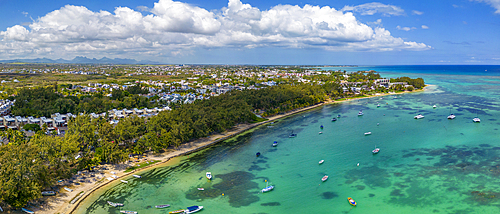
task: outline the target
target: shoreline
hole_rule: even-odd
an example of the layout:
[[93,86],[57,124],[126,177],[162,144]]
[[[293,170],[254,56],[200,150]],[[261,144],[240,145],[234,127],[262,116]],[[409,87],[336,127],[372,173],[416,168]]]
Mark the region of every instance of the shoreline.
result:
[[[58,196],[47,198],[46,202],[43,206],[32,208],[32,210],[39,214],[66,213],[74,213],[81,204],[96,191],[106,186],[114,184],[124,178],[132,175],[152,168],[161,167],[170,162],[173,158],[190,154],[214,145],[222,141],[229,139],[247,131],[277,120],[327,105],[338,103],[376,97],[395,95],[407,93],[424,92],[425,88],[432,85],[426,85],[423,89],[412,91],[371,95],[364,97],[353,98],[339,101],[329,100],[310,106],[290,111],[285,113],[272,116],[267,118],[268,120],[257,123],[249,124],[250,123],[239,124],[228,130],[223,133],[216,134],[188,142],[175,149],[167,149],[167,151],[159,155],[150,155],[146,158],[160,162],[158,162],[142,168],[125,173],[126,168],[132,164],[120,164],[112,165],[110,164],[102,165],[109,169],[102,171],[101,176],[97,175],[93,180],[96,182],[86,182],[82,185],[74,186],[68,186],[75,191],[69,192],[59,193]],[[112,181],[107,179],[116,176]],[[79,175],[72,176],[78,179]],[[86,180],[85,174],[82,179]]]

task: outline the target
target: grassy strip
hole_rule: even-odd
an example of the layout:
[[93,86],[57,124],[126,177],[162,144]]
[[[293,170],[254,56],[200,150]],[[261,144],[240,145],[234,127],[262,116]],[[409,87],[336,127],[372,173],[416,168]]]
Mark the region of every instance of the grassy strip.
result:
[[151,160],[153,161],[148,161],[148,163],[142,163],[135,165],[131,167],[129,167],[124,171],[125,173],[130,172],[134,170],[146,167],[155,163],[161,162],[158,160]]
[[257,119],[253,121],[249,122],[252,123],[257,123],[269,120],[270,119],[257,117]]
[[70,202],[72,204],[73,204],[83,195],[84,191],[82,191],[74,197],[72,199]]

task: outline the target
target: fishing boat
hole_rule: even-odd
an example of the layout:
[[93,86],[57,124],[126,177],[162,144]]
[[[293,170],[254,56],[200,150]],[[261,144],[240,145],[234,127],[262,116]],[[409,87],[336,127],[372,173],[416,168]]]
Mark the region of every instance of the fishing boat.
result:
[[293,130],[292,132],[289,136],[289,138],[293,138],[297,136],[297,134],[293,133]]
[[139,175],[132,175],[137,178],[141,178],[141,176]]
[[123,183],[128,183],[128,181],[123,180],[119,180]]
[[337,118],[332,118],[331,122],[332,120],[332,122],[337,121]]
[[262,154],[259,152],[258,152],[256,153],[256,157],[258,157]]
[[358,113],[358,116],[363,116],[364,113],[363,113],[361,109]]
[[324,160],[320,160],[319,163],[320,164],[324,163]]
[[365,132],[367,133],[364,133],[364,135],[371,135],[373,133],[369,132]]
[[23,211],[30,214],[33,214],[36,213],[25,208],[22,208],[22,212]]
[[196,188],[200,191],[204,191],[204,188]]
[[180,213],[184,214],[185,212],[185,210],[178,210],[174,211],[170,211],[169,214],[182,214]]
[[373,154],[377,154],[380,150],[380,149],[375,147],[374,151],[373,149],[372,152]]
[[425,117],[419,113],[417,116],[414,116],[415,119],[421,119]]
[[135,211],[122,210],[119,212],[123,213],[128,214],[135,214],[139,213]]
[[325,181],[329,178],[328,177],[326,174],[321,180],[324,182]]
[[154,207],[160,209],[170,207],[170,205],[168,204],[164,204],[166,205],[157,205]]
[[260,191],[263,193],[268,192],[274,189],[274,185],[268,186],[268,182],[266,182],[266,188],[264,188]]
[[194,213],[199,211],[204,208],[202,207],[204,206],[189,206],[191,207],[187,207],[187,209],[185,211],[186,214]]
[[70,192],[74,191],[72,189],[65,187],[64,188],[65,190]]
[[124,206],[124,205],[120,203],[116,203],[109,201],[106,202],[111,206],[115,207],[119,207]]
[[212,176],[211,172],[206,172],[206,176],[208,180],[211,180],[212,178]]
[[278,143],[277,141],[273,141],[275,142],[271,145],[274,147],[275,147],[279,144]]
[[54,191],[45,191],[41,192],[41,195],[44,196],[52,196],[56,195],[56,192]]
[[350,197],[346,198],[348,199],[348,201],[352,206],[356,206],[358,204]]

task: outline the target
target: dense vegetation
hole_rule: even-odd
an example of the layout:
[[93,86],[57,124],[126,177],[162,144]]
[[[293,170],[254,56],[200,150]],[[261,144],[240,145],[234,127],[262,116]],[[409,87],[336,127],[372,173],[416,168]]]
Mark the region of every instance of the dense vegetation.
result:
[[405,82],[411,85],[417,89],[422,89],[425,85],[424,80],[421,78],[417,78],[413,79],[408,77],[398,77],[400,78],[395,78],[390,80],[390,82]]
[[30,116],[39,117],[43,116],[48,117],[55,113],[59,113],[63,114],[70,113],[76,114],[80,112],[96,113],[100,113],[117,108],[121,109],[125,108],[129,109],[136,108],[153,108],[157,106],[155,98],[150,99],[146,97],[138,95],[147,93],[148,91],[143,89],[138,85],[129,87],[125,90],[113,90],[111,97],[104,96],[102,93],[96,93],[93,95],[69,96],[64,96],[56,92],[58,88],[52,87],[22,88],[18,91],[17,96],[10,98],[12,99],[16,99],[16,102],[12,109],[12,114],[18,116]]

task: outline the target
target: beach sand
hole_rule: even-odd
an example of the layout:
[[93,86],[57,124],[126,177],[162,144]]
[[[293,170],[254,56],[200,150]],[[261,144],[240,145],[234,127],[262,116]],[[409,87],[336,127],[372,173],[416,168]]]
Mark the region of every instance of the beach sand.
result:
[[[223,133],[213,135],[186,143],[175,149],[170,148],[164,153],[157,155],[151,155],[140,159],[140,162],[135,162],[124,164],[119,164],[113,165],[109,164],[103,165],[100,169],[90,173],[89,172],[76,175],[69,181],[63,181],[58,186],[60,192],[55,196],[47,196],[42,199],[43,203],[37,207],[32,207],[31,210],[39,214],[52,214],[56,213],[65,214],[72,213],[82,201],[96,190],[113,182],[119,182],[124,177],[152,167],[158,167],[168,162],[171,158],[194,152],[210,146],[221,141],[231,138],[245,131],[264,124],[301,112],[313,109],[324,105],[380,96],[394,95],[409,92],[399,92],[401,93],[379,94],[370,96],[339,101],[328,100],[328,101],[311,106],[298,109],[282,114],[275,115],[267,118],[268,120],[263,122],[251,124],[239,124]],[[159,162],[132,172],[125,173],[126,168],[136,164],[140,164],[151,160],[159,161]],[[63,187],[67,187],[73,190],[72,192],[66,191]],[[116,179],[109,180],[113,175]],[[412,92],[421,92],[422,90]]]

